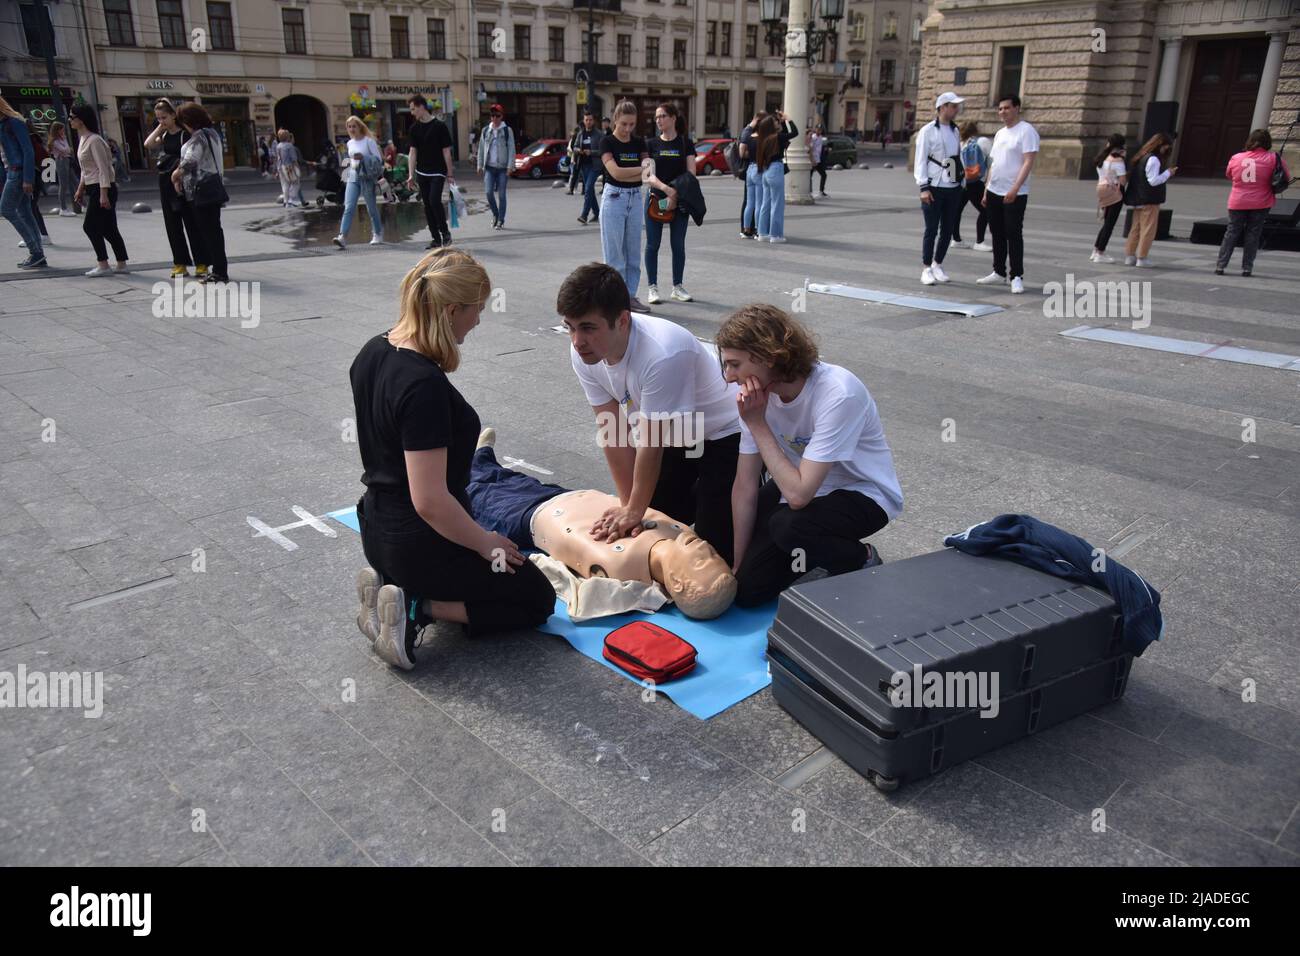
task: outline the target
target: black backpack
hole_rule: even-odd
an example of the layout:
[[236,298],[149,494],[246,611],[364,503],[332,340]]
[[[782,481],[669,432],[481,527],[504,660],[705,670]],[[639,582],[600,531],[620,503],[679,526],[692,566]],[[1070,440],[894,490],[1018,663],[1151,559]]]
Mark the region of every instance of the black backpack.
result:
[[745,179],[745,160],[740,156],[739,149],[739,139],[731,141],[724,149],[724,156],[726,160],[730,171],[735,178],[740,179]]

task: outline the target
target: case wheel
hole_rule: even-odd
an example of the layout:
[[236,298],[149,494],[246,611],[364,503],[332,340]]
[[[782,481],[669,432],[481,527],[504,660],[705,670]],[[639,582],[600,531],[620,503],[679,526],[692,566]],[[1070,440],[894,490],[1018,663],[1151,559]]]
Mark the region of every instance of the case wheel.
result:
[[890,793],[896,791],[900,784],[899,778],[887,777],[882,776],[878,773],[872,772],[869,778],[879,791],[886,793]]

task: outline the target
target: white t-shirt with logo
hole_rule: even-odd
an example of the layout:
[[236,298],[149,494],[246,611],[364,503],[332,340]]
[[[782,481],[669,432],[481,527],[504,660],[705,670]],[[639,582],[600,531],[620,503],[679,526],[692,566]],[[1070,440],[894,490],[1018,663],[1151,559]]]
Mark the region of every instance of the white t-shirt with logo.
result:
[[647,417],[702,412],[703,440],[713,440],[737,433],[740,429],[736,399],[737,386],[724,381],[718,358],[688,330],[666,319],[640,314],[631,316],[631,328],[626,352],[618,363],[612,365],[602,360],[592,365],[586,365],[571,344],[571,363],[590,404],[597,407],[616,399],[630,420],[635,412]]
[[[802,459],[833,463],[815,497],[820,497],[842,488],[857,491],[872,498],[892,521],[901,512],[904,500],[877,408],[865,385],[850,371],[832,364],[817,362],[796,399],[787,404],[774,394],[769,394],[765,419],[787,459],[797,467]],[[756,454],[759,450],[748,427],[741,421],[740,454]]]
[[[1014,126],[1001,128],[995,135],[991,152],[991,168],[986,188],[995,195],[1004,196],[1011,188],[1020,170],[1025,154],[1039,152],[1040,138],[1034,127],[1023,119]],[[1032,173],[1018,190],[1018,195],[1028,195]]]

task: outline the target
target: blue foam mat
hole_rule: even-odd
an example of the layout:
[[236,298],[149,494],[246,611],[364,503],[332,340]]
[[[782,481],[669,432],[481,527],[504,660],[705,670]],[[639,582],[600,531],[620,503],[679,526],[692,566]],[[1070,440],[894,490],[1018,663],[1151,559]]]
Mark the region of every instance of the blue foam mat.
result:
[[614,629],[634,620],[651,620],[697,647],[697,665],[689,674],[655,687],[681,707],[700,719],[707,719],[733,706],[771,683],[766,654],[767,632],[775,616],[777,601],[750,610],[734,607],[713,621],[696,621],[686,617],[673,605],[650,615],[638,612],[604,617],[577,624],[569,618],[564,603],[557,599],[555,613],[538,630],[564,637],[576,650],[635,683],[641,681],[605,660],[602,653],[604,639]]
[[[776,601],[752,610],[733,607],[715,621],[692,621],[671,605],[652,615],[637,612],[599,618],[579,624],[570,619],[563,601],[557,599],[555,612],[539,630],[565,638],[579,652],[639,685],[640,680],[609,663],[602,655],[604,639],[609,632],[633,620],[649,619],[682,637],[698,649],[697,664],[691,673],[655,688],[702,721],[726,710],[772,683],[766,658],[767,632],[775,616]],[[359,527],[355,506],[325,514],[359,534]]]

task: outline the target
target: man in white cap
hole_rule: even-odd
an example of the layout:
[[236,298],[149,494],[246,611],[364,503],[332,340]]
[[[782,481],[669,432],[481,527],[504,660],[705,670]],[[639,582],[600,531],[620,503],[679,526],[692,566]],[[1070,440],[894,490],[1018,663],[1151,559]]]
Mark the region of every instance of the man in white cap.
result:
[[919,189],[925,228],[922,246],[923,269],[920,282],[925,285],[948,282],[949,278],[942,266],[961,207],[964,172],[960,158],[960,135],[954,121],[963,99],[952,92],[944,92],[936,98],[936,118],[921,129],[915,145],[914,176]]

